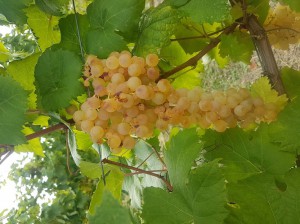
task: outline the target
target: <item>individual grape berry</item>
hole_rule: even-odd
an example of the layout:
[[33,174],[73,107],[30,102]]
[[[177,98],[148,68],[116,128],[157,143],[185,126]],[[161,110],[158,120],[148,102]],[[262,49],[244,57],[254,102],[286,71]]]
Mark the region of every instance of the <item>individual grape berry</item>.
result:
[[159,59],[157,55],[155,54],[148,54],[146,57],[146,64],[151,67],[153,67],[157,66],[157,65],[159,61]]
[[107,59],[105,63],[107,68],[109,68],[111,70],[117,69],[119,66],[119,59],[114,55],[113,55],[108,58]]
[[102,139],[104,135],[104,129],[102,127],[98,126],[95,126],[91,128],[89,133],[93,142],[96,143],[102,143]]
[[131,64],[128,68],[128,74],[131,76],[140,76],[142,72],[142,69],[139,64],[135,63]]
[[127,84],[129,88],[133,91],[135,91],[142,83],[139,77],[131,77],[127,80]]

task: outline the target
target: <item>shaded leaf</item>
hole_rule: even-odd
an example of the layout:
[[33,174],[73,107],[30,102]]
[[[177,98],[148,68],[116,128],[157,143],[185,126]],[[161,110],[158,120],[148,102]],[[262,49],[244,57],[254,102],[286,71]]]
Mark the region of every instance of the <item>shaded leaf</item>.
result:
[[180,13],[175,9],[169,6],[164,6],[162,5],[155,8],[149,9],[142,18],[140,25],[138,39],[134,51],[136,55],[143,56],[147,55],[149,53],[156,53],[161,48],[170,44],[170,36],[174,33],[175,29],[179,22],[181,17]]
[[[225,180],[219,167],[217,160],[199,167],[190,174],[188,182],[183,190],[175,189],[173,193],[168,193],[161,189],[153,188],[146,188],[144,191],[144,203],[142,216],[147,223],[163,223],[167,224],[172,223],[193,223],[197,224],[202,223],[221,223],[227,215],[227,212],[225,208],[226,201]],[[156,205],[159,200],[159,206]]]
[[180,8],[182,10],[188,14],[193,20],[199,23],[203,23],[205,22],[213,24],[215,22],[220,22],[228,18],[229,14],[229,9],[228,1],[226,0],[217,0],[213,1],[207,0],[192,0]]
[[169,145],[164,152],[165,163],[166,163],[168,170],[170,179],[172,184],[175,189],[181,188],[185,185],[190,171],[194,161],[198,157],[200,152],[202,148],[202,144],[200,143],[199,138],[195,129],[187,129],[182,131],[181,131],[176,135],[171,138]]
[[61,16],[63,15],[62,10],[63,7],[66,7],[69,2],[69,0],[35,0],[36,5],[43,11],[48,14],[57,16]]
[[233,61],[241,61],[247,64],[249,64],[252,56],[253,55],[254,47],[252,40],[248,34],[240,32],[235,32],[228,35],[222,35],[221,38],[221,42],[219,47],[220,49],[220,55],[223,57],[229,56]]
[[38,98],[41,103],[42,107],[49,111],[54,111],[60,109],[69,105],[69,101],[82,93],[82,85],[78,80],[81,76],[81,62],[80,58],[73,53],[65,50],[58,50],[54,51],[50,50],[46,50],[39,59],[37,64],[35,68],[35,75],[37,92]]
[[115,0],[96,0],[88,7],[87,12],[90,22],[92,28],[96,29],[100,28],[101,29],[105,29],[109,27],[120,31],[124,33],[130,31],[135,30],[138,24],[138,21],[144,8],[145,4],[145,0],[121,0],[123,1]]
[[12,78],[0,76],[0,136],[0,144],[20,144],[25,142],[25,138],[22,132],[22,126],[25,122],[25,113],[27,108],[26,105],[27,94],[25,90],[21,88],[21,86],[15,81]]
[[299,195],[300,179],[300,174],[299,169],[293,169],[286,174],[285,179],[287,186],[286,191],[279,190],[276,185],[273,177],[263,174],[256,175],[248,178],[237,183],[233,183],[228,185],[230,201],[236,203],[235,208],[231,208],[231,214],[228,218],[226,223],[234,224],[239,223],[251,224],[254,223],[262,223],[271,224],[275,223],[282,224],[290,224],[299,223],[300,219],[300,212],[298,204],[300,199]]
[[126,224],[132,224],[131,220],[129,210],[124,207],[122,207],[118,201],[112,195],[109,191],[105,190],[103,194],[103,200],[100,206],[96,207],[96,210],[94,215],[90,215],[89,218],[89,224],[121,224],[119,223]]
[[288,171],[294,164],[295,160],[294,154],[283,151],[279,145],[273,143],[269,134],[267,125],[263,125],[256,131],[250,132],[246,132],[238,128],[230,129],[223,133],[217,133],[213,131],[207,131],[203,140],[207,142],[205,144],[206,150],[205,157],[210,160],[214,160],[216,158],[221,158],[221,161],[224,165],[224,170],[226,178],[230,181],[236,181],[255,174],[266,173],[273,175],[281,175]]
[[122,38],[120,35],[116,34],[114,30],[111,28],[105,28],[107,29],[102,29],[90,30],[87,34],[87,42],[86,44],[88,53],[96,55],[100,58],[106,58],[111,52],[115,51],[119,51],[126,50],[127,48],[126,43]]
[[9,21],[14,23],[18,25],[22,25],[26,23],[26,16],[23,10],[24,10],[31,1],[32,0],[8,0],[10,1],[4,0],[0,0],[0,13],[4,15],[7,19]]
[[[68,16],[59,20],[59,26],[61,34],[61,41],[58,47],[72,51],[79,53],[80,53],[80,46],[76,25],[75,16],[73,13],[72,15],[68,15]],[[80,31],[83,48],[86,49],[85,42],[86,37],[89,27],[89,23],[88,19],[86,15],[77,15],[79,29]]]
[[289,5],[291,9],[295,11],[300,12],[300,1],[296,0],[282,0],[283,3]]

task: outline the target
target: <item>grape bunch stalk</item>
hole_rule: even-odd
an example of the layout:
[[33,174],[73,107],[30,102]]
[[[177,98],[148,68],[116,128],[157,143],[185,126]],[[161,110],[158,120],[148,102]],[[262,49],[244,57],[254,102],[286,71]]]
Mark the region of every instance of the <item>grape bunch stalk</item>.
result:
[[199,87],[189,90],[184,88],[174,89],[168,79],[160,79],[160,72],[157,66],[160,58],[155,54],[149,54],[145,58],[133,56],[127,51],[112,52],[107,59],[100,59],[93,55],[89,55],[86,60],[84,72],[84,85],[94,91],[93,95],[87,99],[73,115],[77,128],[89,134],[93,142],[100,144],[106,141],[113,153],[119,153],[123,148],[132,149],[135,145],[138,138],[146,139],[152,137],[155,129],[164,131],[173,126],[188,128],[194,126],[198,126],[204,129],[212,128],[218,132],[223,132],[228,128],[238,127],[245,128],[261,122],[270,122],[275,120],[280,109],[274,103],[266,103],[259,97],[252,97],[249,90],[244,88],[221,91],[205,92]]

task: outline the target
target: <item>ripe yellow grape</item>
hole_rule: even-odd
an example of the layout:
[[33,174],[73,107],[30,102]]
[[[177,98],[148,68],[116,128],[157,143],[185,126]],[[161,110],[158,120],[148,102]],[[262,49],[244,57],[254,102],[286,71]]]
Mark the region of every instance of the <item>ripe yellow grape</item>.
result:
[[85,133],[89,133],[91,129],[94,125],[94,122],[90,120],[83,120],[81,123],[81,127],[82,131],[87,132]]
[[107,136],[108,141],[108,145],[109,145],[111,149],[118,149],[120,146],[122,141],[121,140],[120,136],[118,134],[114,133],[115,134],[111,134],[108,138]]
[[122,135],[126,135],[130,134],[131,130],[131,125],[125,122],[121,122],[123,123],[119,123],[117,127],[118,133]]
[[128,68],[128,74],[131,76],[140,76],[142,72],[142,69],[139,64],[135,63],[131,64]]
[[101,143],[102,141],[102,139],[104,135],[104,129],[102,127],[98,126],[95,126],[91,128],[89,133],[91,137],[93,142],[96,143]]
[[140,85],[135,91],[136,96],[141,99],[148,99],[150,95],[149,87],[145,85]]
[[91,121],[96,119],[98,116],[97,111],[93,109],[89,109],[83,112],[85,112],[85,117],[87,120],[91,120]]
[[157,65],[159,61],[159,59],[157,55],[155,54],[148,54],[146,57],[146,64],[151,67],[153,67],[157,66]]
[[149,79],[154,81],[158,79],[159,77],[159,73],[158,69],[154,68],[155,67],[151,67],[147,69],[147,76]]
[[99,98],[95,97],[91,97],[86,100],[88,101],[86,101],[91,109],[98,109],[101,105],[101,100]]
[[114,55],[113,55],[108,58],[107,59],[105,63],[107,68],[109,68],[111,70],[117,69],[119,66],[119,59]]
[[121,53],[119,57],[119,63],[122,67],[126,68],[130,66],[129,65],[131,64],[131,56],[129,52],[129,54],[125,53]]
[[85,119],[85,113],[83,111],[79,110],[77,111],[75,111],[73,115],[73,118],[76,123],[80,122]]
[[227,129],[228,125],[226,121],[222,120],[217,120],[213,122],[213,126],[216,131],[219,132],[223,132]]
[[127,84],[129,88],[133,91],[135,91],[142,83],[142,82],[139,77],[131,77],[127,80]]
[[104,70],[102,64],[98,63],[92,66],[91,67],[91,73],[94,77],[98,78],[99,77],[103,74]]
[[125,78],[124,75],[123,75],[120,73],[114,73],[112,77],[111,78],[111,82],[113,83],[117,83],[117,84],[125,82]]
[[131,149],[134,148],[135,144],[136,144],[136,140],[132,137],[128,135],[127,137],[126,135],[122,141],[122,146],[127,149]]
[[158,81],[157,86],[159,90],[160,91],[164,93],[166,93],[170,91],[171,89],[171,85],[168,80],[164,79],[162,79]]

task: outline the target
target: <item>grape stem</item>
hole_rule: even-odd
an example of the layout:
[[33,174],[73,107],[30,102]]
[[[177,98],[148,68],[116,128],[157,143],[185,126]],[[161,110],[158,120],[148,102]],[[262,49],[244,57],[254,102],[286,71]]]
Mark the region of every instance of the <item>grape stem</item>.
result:
[[190,66],[196,66],[197,62],[205,55],[215,47],[218,45],[221,40],[220,37],[224,35],[226,35],[233,32],[235,29],[240,23],[240,19],[237,20],[231,25],[225,28],[224,30],[218,37],[211,39],[210,43],[203,49],[198,54],[191,58],[187,61],[171,70],[164,73],[163,74],[160,78],[161,79],[165,79],[174,74]]
[[163,176],[162,176],[158,174],[152,172],[154,171],[149,171],[141,169],[131,166],[117,162],[113,161],[110,160],[105,158],[101,161],[105,164],[109,164],[124,168],[126,168],[132,170],[137,171],[137,174],[147,174],[158,178],[162,180],[166,185],[169,191],[173,191],[173,187],[170,183],[170,182],[166,180]]

